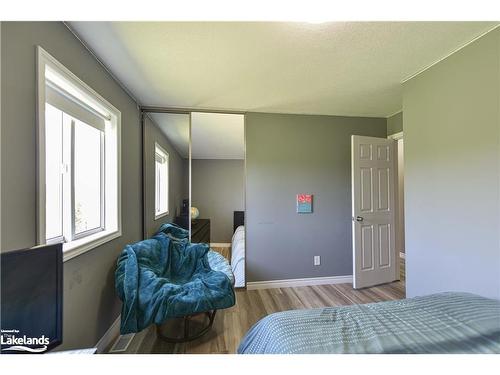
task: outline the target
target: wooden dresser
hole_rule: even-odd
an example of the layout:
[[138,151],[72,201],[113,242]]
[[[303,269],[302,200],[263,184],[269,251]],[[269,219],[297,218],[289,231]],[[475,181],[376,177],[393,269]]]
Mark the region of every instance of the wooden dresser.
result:
[[[191,242],[196,243],[210,243],[210,219],[194,219],[191,224]],[[185,229],[189,229],[189,216],[177,216],[173,221],[180,226]]]
[[206,243],[210,244],[210,219],[194,219],[191,224],[191,243]]

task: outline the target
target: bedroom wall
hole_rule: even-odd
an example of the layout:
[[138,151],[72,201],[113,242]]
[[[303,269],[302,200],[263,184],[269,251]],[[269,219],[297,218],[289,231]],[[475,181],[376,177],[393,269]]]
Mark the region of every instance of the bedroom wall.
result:
[[[246,113],[246,169],[247,259],[247,282],[302,278],[352,275],[351,202],[351,135],[386,137],[386,118],[368,118],[257,113]],[[314,197],[312,214],[296,214],[296,193],[312,193]],[[313,255],[321,255],[321,266],[313,266]]]
[[58,22],[1,22],[1,65],[2,73],[1,90],[2,104],[1,172],[2,238],[1,247],[2,251],[34,246],[36,242],[36,123],[35,116],[36,84],[35,69],[35,46],[40,45],[80,78],[120,110],[122,117],[121,139],[122,143],[122,236],[64,263],[63,345],[57,349],[91,347],[97,342],[120,314],[121,304],[115,294],[114,285],[114,273],[116,260],[124,245],[142,239],[141,222],[142,218],[141,201],[141,133],[139,112],[134,101],[111,77],[64,25]]
[[[145,220],[147,237],[152,236],[158,229],[161,224],[174,221],[175,216],[179,215],[183,199],[189,198],[189,188],[187,163],[179,154],[165,135],[151,119],[145,116],[145,170],[144,178],[145,200]],[[158,143],[169,155],[169,214],[155,220],[155,143]]]
[[230,243],[232,238],[233,230],[233,211],[243,211],[245,207],[244,199],[245,197],[244,186],[245,182],[244,171],[244,160],[200,159],[192,159],[192,195],[193,205],[199,209],[200,213],[200,218],[211,218],[211,242],[222,243]]
[[500,183],[499,111],[500,95],[500,30],[496,29],[405,83],[403,100],[405,143],[406,270],[407,293],[409,297],[444,291],[465,291],[500,299],[499,193]]
[[400,112],[395,114],[387,118],[387,135],[391,135],[403,131],[403,113],[402,111]]

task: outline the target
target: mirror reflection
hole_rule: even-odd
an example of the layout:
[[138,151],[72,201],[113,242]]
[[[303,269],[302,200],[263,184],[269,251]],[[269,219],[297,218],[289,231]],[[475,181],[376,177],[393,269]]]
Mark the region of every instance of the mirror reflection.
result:
[[179,113],[145,113],[144,122],[144,143],[143,147],[144,157],[144,203],[145,207],[144,222],[144,237],[148,238],[155,234],[161,224],[168,222],[175,222],[189,230],[189,129],[190,115]]
[[245,231],[244,227],[245,193],[245,156],[244,133],[244,115],[236,114],[204,113],[192,112],[191,119],[191,196],[192,201],[191,242],[203,242],[210,243],[212,249],[221,253],[230,261],[235,277],[235,287],[245,287]]

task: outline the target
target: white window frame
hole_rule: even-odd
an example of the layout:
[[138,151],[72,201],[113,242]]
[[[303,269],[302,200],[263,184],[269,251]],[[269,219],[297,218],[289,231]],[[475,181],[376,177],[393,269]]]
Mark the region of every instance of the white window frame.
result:
[[45,131],[46,77],[47,70],[61,78],[71,89],[71,93],[74,100],[84,99],[82,103],[88,102],[92,104],[89,109],[106,116],[105,127],[106,138],[105,157],[108,169],[113,171],[113,173],[106,172],[103,185],[106,190],[103,208],[105,212],[104,218],[105,224],[103,229],[84,236],[75,236],[73,240],[63,244],[63,260],[66,261],[116,238],[122,236],[121,203],[121,112],[81,80],[41,47],[37,45],[37,106],[36,110],[38,158],[37,179],[37,238],[38,244],[46,244],[46,200],[45,179],[46,175],[45,164]]
[[[155,203],[154,207],[155,221],[169,214],[169,196],[170,188],[169,190],[170,179],[169,170],[170,172],[169,158],[169,154],[159,143],[155,142],[154,155],[154,160],[155,182]],[[166,188],[166,211],[157,213],[157,200],[158,194],[157,187],[157,181],[156,156],[157,150],[158,150],[165,155],[166,161],[165,160],[166,166],[167,185]]]

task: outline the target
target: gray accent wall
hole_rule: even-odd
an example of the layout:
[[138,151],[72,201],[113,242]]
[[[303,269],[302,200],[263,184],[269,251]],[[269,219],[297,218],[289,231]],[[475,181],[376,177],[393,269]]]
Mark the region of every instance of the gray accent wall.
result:
[[446,291],[464,291],[500,299],[500,196],[500,120],[499,116],[500,92],[500,30],[496,29],[405,83],[403,100],[405,144],[406,275],[407,297]]
[[[247,282],[255,281],[352,275],[351,202],[351,135],[386,137],[386,119],[328,116],[246,113],[246,197],[247,241],[246,258]],[[312,214],[296,214],[296,196],[299,192],[314,194]],[[321,266],[313,266],[314,255],[321,255]]]
[[[144,150],[145,154],[144,177],[144,187],[145,197],[144,201],[145,209],[145,227],[146,237],[150,237],[155,234],[161,224],[168,222],[173,222],[174,218],[180,214],[182,199],[189,199],[189,185],[188,164],[186,159],[183,159],[173,146],[171,142],[161,130],[149,117],[145,116]],[[169,214],[155,220],[155,143],[158,143],[169,155]]]
[[140,115],[135,103],[63,24],[59,22],[1,22],[1,99],[1,136],[1,210],[2,251],[28,247],[36,245],[36,164],[36,75],[36,46],[40,45],[86,83],[121,111],[122,181],[122,236],[64,263],[63,345],[58,349],[93,347],[119,315],[121,304],[115,293],[114,276],[116,260],[125,244],[142,239],[141,226],[142,211],[141,206],[141,138]]
[[403,131],[403,113],[402,111],[400,112],[395,114],[387,118],[387,135],[390,135],[398,133]]
[[245,191],[244,160],[208,159],[194,159],[191,161],[192,167],[191,175],[192,181],[192,196],[193,206],[198,208],[200,212],[200,218],[207,218],[211,219],[211,242],[224,243],[230,243],[232,238],[233,230],[233,211],[244,211],[245,205]]

